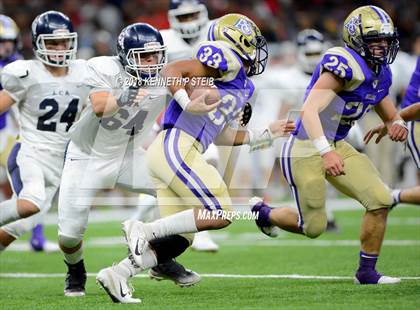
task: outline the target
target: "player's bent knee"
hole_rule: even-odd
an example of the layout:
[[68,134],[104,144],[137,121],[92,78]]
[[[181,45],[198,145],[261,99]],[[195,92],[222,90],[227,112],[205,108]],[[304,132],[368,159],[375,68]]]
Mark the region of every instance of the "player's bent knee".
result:
[[76,250],[80,248],[82,239],[78,237],[70,236],[59,233],[58,237],[59,241],[60,248],[65,252],[68,253]]
[[25,218],[33,215],[39,212],[40,210],[41,209],[32,202],[28,200],[22,199],[18,199],[17,202],[17,209],[18,213],[21,218]]
[[325,232],[327,225],[327,218],[324,212],[318,212],[317,214],[313,215],[309,221],[304,223],[303,231],[305,235],[309,238],[313,239],[318,237],[323,233]]
[[366,200],[362,203],[365,207],[367,211],[371,211],[391,208],[393,203],[393,199],[391,194],[388,189],[384,188],[381,189],[377,188],[371,188],[370,190],[366,192]]

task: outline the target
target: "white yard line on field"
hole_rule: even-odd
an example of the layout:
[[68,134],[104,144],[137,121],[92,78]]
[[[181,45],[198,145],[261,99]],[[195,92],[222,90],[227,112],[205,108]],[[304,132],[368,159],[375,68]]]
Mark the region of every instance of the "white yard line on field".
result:
[[[270,239],[262,234],[258,233],[229,234],[228,232],[221,232],[212,234],[213,239],[218,243],[224,246],[241,246],[264,247],[346,247],[356,247],[360,245],[360,240],[316,240],[304,239],[300,240],[284,239],[280,236],[275,239]],[[85,248],[98,248],[117,247],[126,245],[123,237],[96,237],[87,239],[84,243]],[[387,246],[407,247],[410,246],[420,246],[420,240],[385,240],[383,244]],[[29,243],[25,241],[15,241],[6,251],[30,251]]]
[[[204,278],[221,278],[244,279],[283,279],[314,280],[350,280],[354,278],[350,276],[340,276],[310,275],[288,274],[249,275],[237,274],[199,274]],[[0,278],[61,278],[65,277],[65,274],[57,273],[0,273]],[[420,280],[420,276],[416,276],[414,277],[399,277],[403,280]],[[140,274],[135,277],[144,278],[150,277],[146,274]],[[95,277],[97,273],[87,273],[87,277]]]
[[[103,197],[99,198],[98,208],[92,209],[89,216],[89,223],[97,223],[108,222],[123,221],[132,217],[136,212],[138,208],[134,206],[138,203],[137,198],[133,198],[125,205],[131,205],[131,207],[124,207],[117,204],[111,199]],[[350,199],[328,199],[328,203],[331,207],[333,212],[334,211],[364,210],[357,201]],[[57,224],[57,212],[50,212],[44,216],[44,224]],[[238,198],[232,207],[236,211],[249,211],[249,207],[246,200],[238,203]],[[293,207],[295,203],[291,201],[286,201],[284,202],[271,204],[272,207]],[[107,209],[100,207],[102,206],[112,206],[112,209],[107,208]],[[397,208],[403,208],[408,207],[408,205],[401,205]]]

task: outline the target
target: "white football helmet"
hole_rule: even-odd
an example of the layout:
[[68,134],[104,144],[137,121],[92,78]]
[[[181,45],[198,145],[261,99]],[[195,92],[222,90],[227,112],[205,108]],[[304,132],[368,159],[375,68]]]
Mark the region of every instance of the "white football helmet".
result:
[[[198,38],[201,30],[205,27],[209,20],[208,17],[208,12],[206,6],[198,0],[171,0],[168,12],[168,18],[171,29],[173,29],[178,32],[183,39],[189,40],[193,40]],[[181,21],[182,17],[192,14],[197,14],[197,16],[190,20]]]
[[297,37],[298,59],[298,63],[301,67],[304,72],[308,74],[312,74],[316,66],[321,59],[322,55],[328,48],[328,44],[324,41],[324,37],[321,33],[316,30],[312,29],[305,29],[298,33]]

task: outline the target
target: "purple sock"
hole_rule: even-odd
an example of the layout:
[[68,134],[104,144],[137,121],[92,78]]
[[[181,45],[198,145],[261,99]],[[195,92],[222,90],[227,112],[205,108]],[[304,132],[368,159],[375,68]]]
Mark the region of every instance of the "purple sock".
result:
[[375,268],[378,257],[378,255],[376,254],[369,254],[362,251],[360,251],[360,253],[359,268],[356,274],[357,279],[358,279],[361,284],[376,284],[382,275],[377,272]]
[[272,209],[267,205],[263,202],[260,202],[252,208],[253,213],[254,212],[258,212],[258,218],[256,221],[258,226],[263,227],[271,226],[272,225],[269,218],[269,215]]
[[359,256],[360,256],[359,265],[359,270],[362,270],[375,269],[376,264],[378,257],[378,255],[374,254],[369,254],[362,251],[360,251]]
[[43,225],[41,224],[37,224],[32,230],[32,236],[30,241],[31,247],[32,245],[33,250],[38,251],[42,251],[43,249],[44,244],[46,240],[46,239],[43,232]]

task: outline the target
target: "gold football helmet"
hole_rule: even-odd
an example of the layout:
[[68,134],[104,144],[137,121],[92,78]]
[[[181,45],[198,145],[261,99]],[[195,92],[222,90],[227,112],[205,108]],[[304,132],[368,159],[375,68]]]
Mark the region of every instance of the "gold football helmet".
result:
[[[344,22],[343,31],[343,39],[346,45],[354,50],[364,58],[369,61],[375,64],[389,64],[394,61],[399,48],[398,33],[390,17],[385,11],[378,7],[371,5],[366,6],[362,6],[351,12]],[[388,42],[388,46],[383,48],[383,52],[378,55],[373,55],[368,46],[369,42],[375,42],[384,38]]]
[[208,35],[208,39],[212,41],[222,41],[227,42],[230,46],[239,56],[250,64],[250,67],[247,74],[249,76],[261,74],[264,70],[268,59],[268,50],[266,40],[257,26],[252,20],[245,16],[240,14],[227,14],[216,20],[209,29]]

